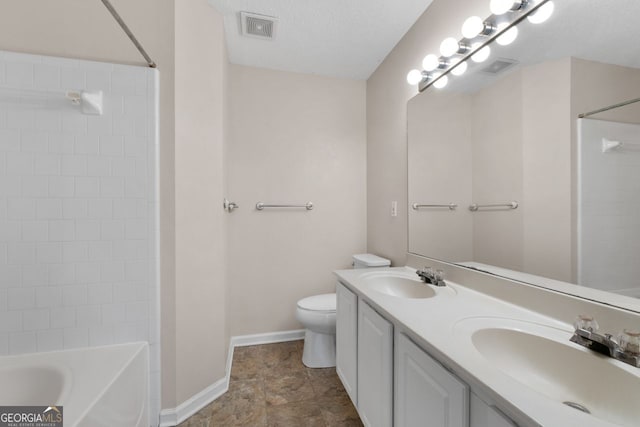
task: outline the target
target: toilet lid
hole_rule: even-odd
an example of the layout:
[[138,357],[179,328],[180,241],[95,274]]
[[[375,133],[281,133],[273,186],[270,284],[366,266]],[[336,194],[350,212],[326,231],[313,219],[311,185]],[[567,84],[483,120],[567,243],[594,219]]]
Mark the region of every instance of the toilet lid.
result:
[[336,296],[335,292],[330,294],[325,294],[312,296],[304,298],[298,301],[297,306],[302,309],[314,311],[336,311]]

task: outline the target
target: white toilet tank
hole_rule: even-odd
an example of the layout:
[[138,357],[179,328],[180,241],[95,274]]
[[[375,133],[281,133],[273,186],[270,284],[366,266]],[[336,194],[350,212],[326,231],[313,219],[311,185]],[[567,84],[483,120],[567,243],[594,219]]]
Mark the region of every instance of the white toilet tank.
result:
[[355,269],[363,268],[382,267],[389,267],[391,263],[390,260],[383,258],[373,254],[357,254],[353,256],[353,265]]

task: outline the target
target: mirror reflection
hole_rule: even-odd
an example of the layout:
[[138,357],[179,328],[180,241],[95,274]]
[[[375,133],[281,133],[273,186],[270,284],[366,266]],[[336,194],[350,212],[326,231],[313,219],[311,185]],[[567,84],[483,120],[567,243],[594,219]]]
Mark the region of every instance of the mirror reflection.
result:
[[408,148],[409,252],[529,281],[535,281],[534,275],[610,291],[623,295],[640,297],[640,265],[637,261],[640,248],[640,101],[640,67],[640,49],[634,45],[640,34],[637,18],[640,14],[640,2],[632,0],[603,1],[573,0],[557,2],[552,19],[538,26],[525,22],[520,24],[518,38],[509,46],[492,45],[491,58],[480,64],[471,63],[464,76],[450,78],[446,89],[429,88],[408,102]]

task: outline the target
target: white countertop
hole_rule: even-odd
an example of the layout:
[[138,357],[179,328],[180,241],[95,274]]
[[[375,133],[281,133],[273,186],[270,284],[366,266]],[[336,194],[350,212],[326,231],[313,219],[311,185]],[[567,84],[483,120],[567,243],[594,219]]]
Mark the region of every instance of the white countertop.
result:
[[[597,363],[611,364],[628,374],[640,378],[636,368],[615,360],[598,355],[569,341],[573,331],[573,326],[520,306],[512,304],[447,280],[447,287],[434,287],[437,296],[424,299],[410,299],[392,296],[373,290],[364,283],[367,275],[388,272],[416,279],[415,269],[408,267],[341,270],[335,272],[341,282],[368,302],[399,329],[407,334],[434,357],[453,371],[473,389],[493,399],[500,409],[521,425],[562,426],[612,426],[617,425],[573,409],[531,388],[507,374],[485,358],[476,348],[471,340],[472,333],[479,328],[494,328],[521,331],[574,347],[579,351],[592,354]],[[600,393],[607,393],[606,384],[598,384],[604,386]]]

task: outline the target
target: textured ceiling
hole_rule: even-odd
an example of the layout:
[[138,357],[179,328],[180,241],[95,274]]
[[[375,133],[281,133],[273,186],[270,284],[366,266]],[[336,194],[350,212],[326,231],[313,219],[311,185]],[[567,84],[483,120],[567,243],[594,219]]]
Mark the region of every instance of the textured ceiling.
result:
[[513,44],[505,47],[493,44],[491,57],[483,64],[470,64],[469,70],[464,76],[451,78],[447,89],[462,92],[473,92],[492,83],[503,75],[493,76],[479,71],[499,58],[513,59],[524,65],[534,64],[561,58],[572,57],[629,67],[640,68],[640,48],[638,44],[640,37],[640,0],[555,0],[555,12],[548,21],[542,24],[534,25],[524,20],[518,27],[520,31],[518,38]]
[[[208,0],[224,17],[225,32],[230,63],[296,72],[357,79],[367,79],[430,4],[433,0]],[[240,35],[240,10],[279,18],[274,40],[261,40]]]

